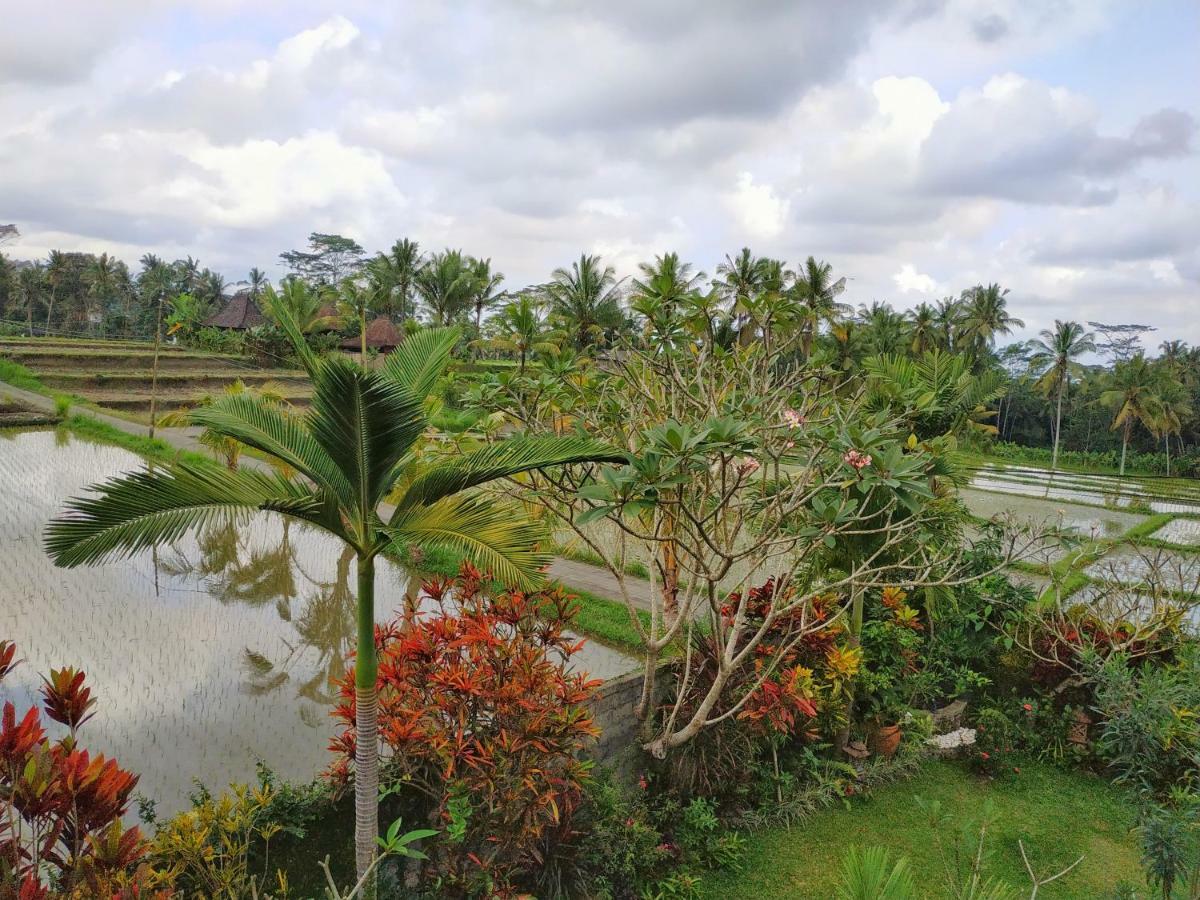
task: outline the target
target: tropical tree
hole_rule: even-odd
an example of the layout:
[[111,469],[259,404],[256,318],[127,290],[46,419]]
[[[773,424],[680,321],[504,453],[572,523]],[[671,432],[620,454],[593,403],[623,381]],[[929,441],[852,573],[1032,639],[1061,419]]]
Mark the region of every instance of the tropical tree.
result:
[[347,277],[340,283],[337,293],[337,305],[340,313],[346,318],[357,322],[360,334],[360,361],[365,365],[367,354],[366,334],[369,318],[379,299],[376,286],[362,282],[352,277]]
[[438,326],[447,326],[463,318],[472,305],[475,288],[475,273],[471,264],[471,259],[459,250],[446,250],[440,253],[433,254],[415,274],[414,285],[429,311],[432,322]]
[[475,332],[477,336],[481,335],[482,317],[484,310],[492,308],[503,299],[505,293],[497,291],[504,278],[503,273],[492,271],[490,258],[486,259],[471,259],[470,263],[474,282],[471,293],[471,301],[474,311]]
[[812,345],[823,323],[831,326],[841,316],[849,312],[851,308],[835,300],[846,288],[846,278],[832,279],[832,267],[829,263],[816,261],[814,257],[808,256],[801,271],[797,272],[794,287],[796,297],[801,307],[800,322],[802,330],[802,348],[806,358],[811,352]]
[[724,262],[718,265],[714,285],[724,298],[734,319],[734,323],[739,335],[739,343],[744,346],[753,340],[753,329],[749,326],[754,302],[763,288],[766,274],[762,260],[755,257],[749,248],[743,247],[736,257],[726,256]]
[[595,441],[578,437],[522,438],[500,442],[470,454],[426,465],[411,452],[429,425],[424,407],[459,337],[456,329],[427,329],[409,338],[373,372],[340,355],[317,358],[285,306],[271,310],[292,342],[313,383],[311,408],[301,418],[248,392],[222,397],[192,412],[192,423],[253,448],[296,473],[291,479],[280,473],[183,462],[122,475],[97,486],[97,495],[70,501],[67,513],[49,523],[45,548],[58,566],[72,567],[133,554],[203,528],[223,513],[260,510],[303,521],[327,532],[355,551],[357,567],[357,645],[353,742],[356,820],[356,866],[361,878],[371,869],[378,835],[379,760],[377,676],[374,625],[375,558],[389,548],[414,546],[463,553],[502,582],[523,586],[535,584],[548,557],[537,549],[539,530],[524,516],[466,491],[494,480],[545,467],[625,458]]
[[297,277],[289,276],[283,280],[279,289],[267,285],[263,293],[267,314],[273,316],[272,310],[281,306],[287,309],[289,314],[302,332],[307,335],[320,330],[338,328],[342,325],[338,316],[328,314],[327,303],[327,291],[310,285]]
[[551,282],[542,288],[553,313],[562,320],[572,335],[576,348],[582,350],[603,340],[606,329],[618,328],[622,319],[620,304],[620,286],[612,266],[604,266],[598,256],[583,254],[578,261],[573,262],[569,270],[561,267],[554,270]]
[[681,262],[677,254],[672,252],[655,258],[654,263],[643,263],[639,265],[641,277],[633,279],[629,298],[630,308],[645,319],[648,340],[655,341],[669,340],[674,343],[687,339],[689,334],[685,320],[679,313],[693,303],[705,274],[695,272],[691,264]]
[[257,300],[260,295],[269,284],[268,278],[265,273],[257,267],[252,267],[249,272],[247,277],[247,281],[251,298]]
[[957,348],[959,334],[963,318],[963,306],[961,302],[952,297],[945,297],[935,303],[935,318],[940,347],[945,350],[952,351]]
[[976,359],[980,359],[998,335],[1008,335],[1015,327],[1024,327],[1024,321],[1010,315],[1007,310],[1007,289],[1003,289],[997,284],[993,283],[986,286],[977,286],[964,292],[963,301],[962,335]]
[[538,302],[528,294],[523,294],[515,300],[508,303],[502,308],[495,321],[497,337],[492,340],[496,346],[517,354],[519,359],[519,372],[524,375],[529,353],[541,349],[549,350],[551,346],[546,340],[546,326]]
[[896,354],[869,358],[863,363],[869,378],[868,405],[879,410],[891,410],[905,421],[918,438],[925,440],[945,435],[961,436],[973,430],[995,435],[996,429],[989,421],[997,412],[988,406],[1004,392],[1002,373],[995,371],[972,373],[970,359],[932,349],[916,360]]
[[937,318],[938,314],[936,309],[927,303],[921,303],[908,313],[910,341],[910,349],[914,354],[919,355],[939,347],[939,339]]
[[1070,375],[1077,367],[1077,359],[1084,354],[1096,351],[1093,335],[1085,331],[1079,323],[1056,320],[1054,330],[1041,330],[1039,339],[1035,339],[1031,343],[1035,352],[1030,361],[1031,366],[1042,372],[1037,385],[1048,396],[1052,393],[1057,394],[1052,459],[1052,470],[1056,470],[1060,444],[1063,401],[1069,388]]
[[369,264],[370,276],[378,282],[381,290],[381,297],[389,315],[395,315],[397,308],[401,324],[409,317],[416,275],[423,264],[418,242],[405,238],[396,241],[388,252],[378,254]]
[[1116,363],[1110,379],[1111,387],[1100,395],[1100,402],[1115,411],[1111,427],[1114,431],[1120,429],[1122,436],[1122,447],[1119,474],[1124,474],[1128,443],[1135,424],[1140,424],[1152,434],[1156,433],[1161,404],[1156,392],[1157,386],[1156,373],[1141,352],[1127,360],[1121,360]]
[[33,337],[33,315],[34,307],[41,301],[46,285],[45,268],[39,263],[35,263],[21,269],[18,273],[16,281],[17,287],[17,294],[25,311],[27,326],[27,333],[29,337]]
[[869,306],[860,307],[858,317],[863,326],[864,339],[876,355],[887,355],[900,353],[908,343],[907,334],[907,322],[904,316],[893,309],[888,304],[876,301]]

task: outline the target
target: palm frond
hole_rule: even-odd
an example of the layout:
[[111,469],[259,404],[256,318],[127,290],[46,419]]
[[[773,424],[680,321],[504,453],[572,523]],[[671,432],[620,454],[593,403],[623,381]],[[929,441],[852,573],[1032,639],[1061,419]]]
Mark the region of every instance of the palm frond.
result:
[[238,394],[227,396],[193,410],[189,417],[191,422],[215,433],[254,448],[298,471],[319,487],[339,497],[345,505],[352,506],[357,499],[350,482],[304,425],[304,419],[288,413],[269,400],[250,394]]
[[312,436],[351,485],[355,496],[351,505],[366,517],[391,489],[396,466],[428,425],[421,400],[401,384],[375,372],[369,372],[341,357],[322,362],[314,377],[314,390],[305,422]]
[[413,544],[428,549],[443,549],[466,556],[481,570],[507,585],[524,588],[534,587],[543,580],[541,571],[551,560],[550,554],[537,548],[545,539],[544,529],[512,506],[486,502],[474,497],[451,497],[429,506],[414,506],[394,516],[384,530],[398,548]]
[[455,460],[437,466],[416,478],[409,488],[398,506],[398,512],[418,505],[429,505],[453,494],[497,479],[532,470],[561,465],[592,462],[626,462],[627,455],[602,442],[586,438],[549,436],[545,437],[515,437],[486,447]]
[[459,339],[460,335],[458,328],[427,328],[405,338],[398,348],[388,355],[382,370],[385,377],[401,385],[422,401],[428,396],[448,365],[451,351]]
[[272,510],[329,528],[340,523],[328,520],[322,499],[304,486],[272,473],[245,470],[233,471],[217,467],[182,463],[167,469],[150,469],[117,477],[92,488],[100,495],[74,498],[67,503],[68,513],[51,521],[46,530],[43,546],[56,565],[68,568],[116,557],[128,556],[154,545],[176,541],[186,533],[213,524],[229,511]]
[[285,333],[303,367],[309,375],[313,376],[319,365],[320,361],[309,345],[303,330],[286,301],[268,284],[261,295],[271,316]]

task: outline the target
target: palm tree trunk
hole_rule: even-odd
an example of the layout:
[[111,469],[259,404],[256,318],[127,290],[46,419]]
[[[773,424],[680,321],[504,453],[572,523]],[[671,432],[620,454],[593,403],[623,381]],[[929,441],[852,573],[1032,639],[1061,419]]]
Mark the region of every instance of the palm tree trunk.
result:
[[1119,475],[1123,477],[1125,469],[1126,457],[1130,428],[1128,421],[1123,428],[1123,437],[1121,458],[1120,460]]
[[1065,390],[1065,379],[1060,381],[1057,402],[1054,441],[1052,459],[1052,471],[1056,470],[1060,446],[1061,426],[1061,420],[1063,397]]
[[[379,830],[378,796],[379,768],[377,685],[377,663],[374,629],[374,558],[359,555],[357,559],[358,601],[358,636],[355,666],[356,730],[355,759],[355,857],[357,878],[362,879],[373,863]],[[364,887],[363,896],[370,899],[375,897],[375,880],[373,875]]]
[[161,333],[163,298],[161,292],[158,299],[157,307],[153,354],[149,416],[150,420],[148,433],[150,438],[155,438],[156,418],[156,402],[157,380],[161,340]]
[[367,364],[367,344],[366,333],[367,327],[365,311],[360,320],[360,364],[365,368]]
[[1170,459],[1169,430],[1168,432],[1164,433],[1164,442],[1166,461],[1166,477],[1171,477]]

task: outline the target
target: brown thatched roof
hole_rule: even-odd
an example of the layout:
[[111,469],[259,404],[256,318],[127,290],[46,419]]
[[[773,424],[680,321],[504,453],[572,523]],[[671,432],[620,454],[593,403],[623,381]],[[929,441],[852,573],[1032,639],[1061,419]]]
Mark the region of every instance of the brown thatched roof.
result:
[[321,324],[315,324],[309,328],[315,332],[321,332],[339,330],[341,326],[341,317],[335,305],[331,303],[325,303],[319,307],[315,316],[315,322],[320,322]]
[[[391,320],[385,316],[379,316],[369,323],[366,330],[366,343],[369,348],[374,348],[378,350],[388,350],[393,349],[401,343],[402,336]],[[360,336],[356,334],[343,340],[341,346],[346,349],[357,350],[362,346]]]
[[206,320],[203,325],[207,327],[242,330],[266,324],[266,319],[250,295],[249,291],[240,291],[233,296],[220,311]]

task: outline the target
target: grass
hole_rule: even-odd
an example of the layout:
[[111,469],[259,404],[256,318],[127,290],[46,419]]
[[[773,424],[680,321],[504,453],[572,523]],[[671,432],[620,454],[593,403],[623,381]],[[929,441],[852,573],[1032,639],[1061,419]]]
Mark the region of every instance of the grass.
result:
[[74,434],[92,441],[122,448],[157,462],[164,462],[182,461],[212,466],[216,464],[211,458],[205,455],[177,448],[160,439],[153,439],[124,431],[85,414],[75,414],[68,417],[63,424]]
[[[1107,897],[1122,879],[1140,887],[1142,879],[1128,801],[1117,788],[1091,775],[1034,763],[1022,766],[1021,775],[994,782],[984,781],[957,762],[930,761],[915,778],[876,791],[869,798],[816,813],[793,829],[776,828],[747,835],[748,851],[741,870],[705,874],[702,896],[727,900],[763,900],[767,898],[825,898],[835,896],[842,856],[849,847],[878,845],[908,857],[925,897],[950,896],[942,888],[942,868],[927,816],[915,800],[935,801],[961,825],[978,819],[983,801],[991,799],[998,819],[988,832],[985,873],[1007,881],[1026,897],[1029,887],[1017,844],[1022,839],[1038,874],[1057,871],[1083,854],[1084,860],[1072,873],[1038,891],[1040,899]],[[943,838],[953,840],[953,828]]]
[[46,389],[31,370],[20,364],[0,356],[0,380],[16,388],[27,390],[43,394],[47,393]]

